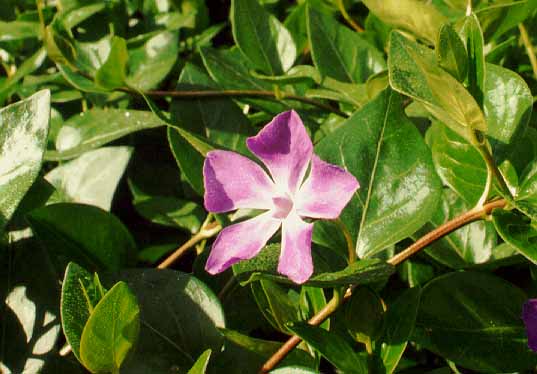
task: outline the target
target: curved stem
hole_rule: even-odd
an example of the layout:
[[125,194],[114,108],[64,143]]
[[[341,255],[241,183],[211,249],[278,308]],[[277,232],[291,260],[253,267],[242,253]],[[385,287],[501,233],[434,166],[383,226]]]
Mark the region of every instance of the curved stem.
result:
[[[499,199],[487,203],[480,207],[476,207],[445,223],[427,234],[410,246],[387,261],[391,265],[396,266],[432,243],[446,235],[467,224],[484,218],[491,213],[493,209],[506,207],[507,202],[505,199]],[[292,336],[269,358],[261,368],[260,373],[266,373],[273,369],[280,362],[284,359],[286,355],[300,343],[301,339],[296,336]],[[319,325],[334,312],[345,302],[351,297],[354,286],[350,286],[346,291],[341,301],[336,298],[334,298],[320,311],[307,322],[311,325]]]
[[163,269],[167,268],[180,258],[182,255],[199,242],[215,235],[222,229],[221,225],[216,222],[212,222],[207,224],[203,226],[198,233],[193,236],[186,242],[177,249],[169,256],[156,267],[159,269]]
[[337,0],[337,2],[338,8],[343,17],[346,21],[355,31],[359,32],[363,32],[365,30],[353,20],[346,10],[344,4],[343,0]]

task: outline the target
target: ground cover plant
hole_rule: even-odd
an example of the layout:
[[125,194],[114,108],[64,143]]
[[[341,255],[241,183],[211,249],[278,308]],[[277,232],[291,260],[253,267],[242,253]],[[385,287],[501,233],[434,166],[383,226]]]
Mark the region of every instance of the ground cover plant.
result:
[[1,232],[0,271],[3,304],[0,314],[0,373],[261,373],[290,374],[327,373],[531,373],[537,371],[537,116],[531,114],[537,85],[537,0],[430,0],[308,0],[295,2],[276,0],[3,0],[0,9],[0,225]]

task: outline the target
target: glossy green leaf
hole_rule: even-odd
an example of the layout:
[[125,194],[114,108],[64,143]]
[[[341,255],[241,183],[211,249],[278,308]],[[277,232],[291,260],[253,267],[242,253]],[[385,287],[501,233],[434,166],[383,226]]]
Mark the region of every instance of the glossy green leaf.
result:
[[384,364],[387,373],[390,374],[394,372],[400,361],[413,331],[420,300],[421,290],[416,287],[404,291],[388,308],[385,319],[386,323],[380,355]]
[[84,153],[76,159],[59,166],[47,173],[45,179],[53,185],[58,190],[57,201],[81,203],[93,205],[105,210],[110,210],[114,194],[118,184],[126,168],[132,153],[132,147],[104,147]]
[[343,82],[362,83],[370,76],[385,69],[386,65],[383,55],[371,44],[364,37],[340,24],[333,18],[317,11],[311,6],[307,6],[307,18],[308,36],[311,47],[312,60],[322,77],[330,77]]
[[[497,240],[497,236],[493,226],[490,222],[482,221],[477,221],[464,226],[445,236],[425,250],[427,254],[439,262],[452,268],[459,268],[466,267],[471,264],[477,264],[487,262],[491,256]],[[474,206],[467,203],[455,193],[446,189],[443,193],[443,199],[437,211],[431,220],[430,225],[426,225],[418,234],[423,235],[427,232],[436,228],[448,221],[470,210]]]
[[90,316],[83,330],[80,343],[80,358],[85,367],[93,373],[109,372],[118,373],[121,366],[127,355],[134,347],[138,338],[140,327],[140,310],[135,296],[125,282],[117,282],[105,295],[99,302]]
[[[250,72],[251,67],[249,62],[245,58],[238,49],[234,48],[229,50],[218,50],[206,47],[201,49],[201,57],[206,68],[211,77],[221,88],[230,89],[272,91],[275,88],[271,84],[254,77]],[[241,98],[242,101],[250,103],[256,107],[274,114],[287,110],[290,108],[287,104],[279,102],[272,102],[265,100]]]
[[[170,109],[173,123],[177,123],[187,130],[206,137],[215,143],[244,154],[248,153],[246,146],[246,137],[253,135],[254,131],[248,119],[237,105],[230,98],[214,98],[216,99],[190,100],[174,100]],[[216,84],[199,68],[191,64],[187,64],[181,73],[176,90],[190,90],[217,89]]]
[[110,51],[106,60],[103,64],[97,71],[95,76],[95,80],[97,84],[107,89],[111,90],[125,86],[126,74],[126,69],[128,61],[128,53],[125,39],[118,37],[114,37],[112,40]]
[[168,75],[177,60],[179,45],[177,32],[166,31],[157,34],[138,46],[129,46],[128,71],[127,83],[131,86],[143,91],[154,88]]
[[296,291],[284,287],[275,282],[268,280],[261,280],[258,282],[251,283],[252,293],[260,310],[269,322],[271,322],[275,328],[285,333],[289,333],[285,325],[290,322],[302,321],[299,303],[299,297]]
[[116,271],[132,263],[136,247],[134,240],[123,224],[113,215],[96,207],[88,205],[62,203],[51,205],[34,210],[28,217],[34,233],[49,252],[56,257],[55,261],[62,271],[69,261],[74,261],[91,271],[100,270],[107,270]]
[[521,308],[527,297],[522,291],[507,281],[490,274],[475,272],[453,272],[437,278],[424,287],[422,291],[414,335],[416,342],[426,348],[466,368],[483,372],[509,372],[522,371],[536,366],[537,358],[527,346],[526,332],[521,317]]
[[[419,286],[424,284],[431,280],[435,275],[435,270],[433,265],[416,260],[409,260],[404,261],[398,269],[398,273],[402,280],[408,283],[408,286],[411,287]],[[457,256],[454,253],[453,256]]]
[[463,138],[450,129],[440,123],[436,122],[429,128],[427,135],[427,139],[431,148],[433,160],[437,171],[442,180],[442,182],[454,191],[466,202],[471,206],[475,205],[482,194],[485,187],[487,175],[486,165],[478,151]]
[[526,130],[531,115],[533,104],[533,98],[531,92],[526,83],[519,75],[512,71],[497,65],[490,64],[486,64],[487,73],[485,85],[485,90],[484,105],[488,127],[487,135],[499,142],[509,144],[521,136]]
[[392,91],[386,90],[357,112],[335,131],[324,138],[316,147],[316,153],[326,161],[342,166],[356,177],[361,186],[341,215],[343,221],[357,241],[356,249],[359,257],[368,257],[411,235],[430,219],[436,208],[441,190],[431,159],[430,152],[418,131],[402,112],[400,95]]
[[0,190],[1,194],[0,205],[0,231],[5,226],[15,211],[17,206],[38,175],[40,169],[46,142],[49,125],[50,107],[50,94],[49,90],[43,90],[25,100],[0,109]]
[[160,269],[134,269],[123,271],[110,277],[116,280],[124,280],[136,296],[140,309],[140,321],[141,325],[140,334],[135,354],[124,366],[124,372],[136,372],[160,374],[168,374],[171,367],[176,367],[179,372],[187,372],[203,352],[210,348],[213,352],[220,352],[222,343],[222,337],[218,329],[225,327],[223,310],[216,296],[206,285],[191,275],[177,271]]
[[[219,329],[225,339],[225,345],[226,349],[223,354],[215,357],[214,365],[220,370],[235,374],[248,373],[258,371],[265,361],[281,346],[280,342],[271,341],[254,338],[229,329]],[[306,368],[313,368],[314,364],[313,359],[310,354],[301,349],[294,349],[283,359],[281,365],[295,365]]]
[[111,142],[134,132],[161,126],[166,125],[159,118],[149,111],[129,110],[110,108],[105,109],[93,108],[70,118],[62,125],[55,141],[56,150],[48,150],[45,154],[45,159],[50,161],[65,160],[80,156],[86,152]]
[[516,27],[525,20],[533,15],[537,6],[537,1],[533,0],[525,0],[523,1],[519,1],[497,2],[479,11],[478,16],[486,35],[487,40],[496,40],[501,36]]
[[468,71],[467,78],[468,86],[468,90],[472,95],[480,106],[483,107],[483,99],[485,88],[486,72],[485,68],[484,45],[484,40],[483,35],[479,21],[476,15],[472,13],[472,14],[465,17],[456,25],[457,30],[465,45],[467,53]]
[[3,254],[0,259],[0,295],[2,302],[0,309],[0,329],[2,333],[0,359],[2,371],[6,373],[40,373],[46,371],[54,357],[58,356],[57,348],[58,340],[61,334],[60,319],[58,277],[47,254],[35,240],[26,238],[17,240],[12,236],[11,242],[8,246],[4,245],[0,248]]
[[345,325],[350,335],[358,342],[369,344],[377,339],[383,332],[384,320],[384,311],[383,302],[376,292],[367,287],[359,287],[354,289],[351,298],[347,303],[344,310],[345,316]]
[[75,263],[71,261],[67,266],[62,284],[61,298],[60,307],[61,305],[62,328],[67,341],[77,359],[81,361],[80,352],[80,342],[84,327],[94,309],[106,293],[99,281],[97,274],[93,275],[86,270]]
[[[384,280],[394,272],[394,267],[382,261],[377,259],[362,260],[353,263],[341,270],[337,271],[331,271],[322,268],[316,264],[317,259],[314,255],[314,274],[304,285],[319,287],[325,287],[342,286],[350,284],[368,284],[378,282]],[[250,260],[242,261],[232,266],[235,275],[243,284],[262,279],[267,279],[289,284],[293,284],[289,279],[281,275],[277,271],[277,267],[280,250],[280,245],[267,245],[257,256]]]
[[212,350],[208,349],[199,356],[197,360],[187,374],[205,374],[206,372],[209,361],[211,354]]
[[499,209],[495,209],[492,214],[494,226],[503,240],[517,250],[517,252],[521,254],[533,263],[537,263],[537,231],[536,222],[521,214],[513,211],[507,211]]
[[397,31],[391,32],[388,62],[390,85],[396,90],[422,103],[430,113],[461,135],[467,137],[470,130],[479,130],[483,132],[487,132],[487,125],[484,115],[476,101],[463,85],[448,73],[436,65],[433,53],[429,49],[410,40]]
[[439,29],[448,20],[435,7],[433,4],[415,0],[363,0],[364,4],[369,8],[369,10],[384,22],[395,27],[404,29],[428,41],[432,44],[436,39]]
[[468,62],[466,49],[464,44],[457,33],[450,24],[445,24],[440,29],[436,43],[435,53],[439,65],[459,81],[462,82],[466,79],[468,67]]
[[35,38],[39,36],[40,30],[40,26],[38,22],[18,21],[6,22],[0,21],[0,42],[4,42],[9,41],[30,38]]
[[296,47],[290,33],[278,20],[278,19],[268,12],[259,4],[257,0],[233,0],[231,6],[230,17],[234,39],[238,47],[241,51],[251,62],[254,67],[264,72],[274,75],[280,74],[288,70],[293,64],[296,58]]
[[203,195],[204,191],[203,182],[203,176],[202,172],[205,155],[210,149],[208,145],[205,149],[203,143],[197,150],[193,143],[194,142],[200,143],[193,134],[179,128],[169,127],[167,132],[169,145],[171,150],[184,177],[192,187],[199,195]]
[[368,372],[367,365],[364,358],[355,353],[347,342],[335,332],[330,333],[318,327],[305,324],[292,324],[287,327],[314,348],[327,360],[343,372],[351,374],[364,374]]

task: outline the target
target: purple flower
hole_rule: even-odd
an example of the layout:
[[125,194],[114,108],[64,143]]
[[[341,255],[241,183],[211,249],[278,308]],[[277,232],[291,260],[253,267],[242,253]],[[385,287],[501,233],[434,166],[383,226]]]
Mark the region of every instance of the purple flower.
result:
[[[299,284],[307,281],[313,272],[311,253],[311,244],[313,224],[306,222],[302,218],[336,219],[359,186],[358,182],[351,174],[339,167],[325,162],[313,154],[313,145],[299,116],[295,111],[287,111],[278,115],[255,136],[247,139],[247,145],[251,152],[259,158],[270,172],[270,177],[262,167],[249,159],[234,152],[219,150],[208,152],[203,168],[205,193],[204,200],[206,209],[211,212],[221,213],[241,208],[261,209],[266,211],[255,217],[227,227],[221,231],[214,243],[205,269],[212,274],[221,272],[240,260],[249,259],[257,255],[275,233],[282,227],[282,243],[278,271]],[[305,176],[311,162],[310,173]]]
[[537,299],[529,299],[523,306],[522,318],[526,327],[527,334],[528,338],[528,345],[531,350],[537,352]]

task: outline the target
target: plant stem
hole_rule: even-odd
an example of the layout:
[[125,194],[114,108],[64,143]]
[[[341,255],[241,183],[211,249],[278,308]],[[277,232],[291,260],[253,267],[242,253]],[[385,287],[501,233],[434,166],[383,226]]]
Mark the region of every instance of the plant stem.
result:
[[535,78],[537,79],[537,60],[536,56],[534,52],[534,48],[532,44],[526,29],[523,23],[520,23],[518,26],[520,33],[522,41],[526,49],[527,54],[529,58]]
[[[313,99],[297,95],[281,92],[277,93],[269,90],[208,90],[186,91],[170,91],[155,90],[144,92],[145,95],[156,97],[172,97],[178,99],[183,99],[188,100],[208,98],[231,97],[251,97],[268,98],[278,100],[291,100],[306,103],[331,112],[345,118],[349,117],[347,114],[332,106]],[[132,93],[133,91],[129,89],[122,89],[120,90]]]
[[494,178],[498,184],[501,190],[505,196],[512,197],[511,192],[504,179],[496,164],[494,159],[486,144],[479,144],[477,148],[485,162],[487,166],[488,172],[493,174]]
[[355,262],[357,258],[353,240],[351,235],[344,223],[338,218],[334,220],[336,224],[341,230],[345,238],[345,239],[347,246],[348,256],[348,260],[349,264]]
[[353,20],[348,13],[345,8],[343,0],[337,0],[337,2],[338,8],[343,17],[346,21],[355,31],[359,32],[363,32],[365,30]]
[[203,240],[211,237],[217,234],[222,228],[220,224],[215,221],[202,226],[199,232],[193,236],[186,242],[177,249],[169,256],[156,267],[159,269],[163,269],[167,268],[180,258],[182,255],[199,242]]
[[[480,207],[476,207],[449,221],[438,227],[421,238],[404,250],[397,254],[387,261],[391,265],[396,266],[437,240],[463,226],[474,221],[482,219],[492,212],[493,209],[506,207],[507,202],[505,199],[498,199],[487,203]],[[333,297],[325,306],[325,307],[309,320],[308,323],[315,326],[320,324],[334,312],[345,302],[351,297],[354,286],[351,285],[346,291],[342,299]],[[276,365],[284,359],[286,355],[300,343],[301,339],[296,336],[292,336],[269,358],[261,368],[260,373],[266,373],[275,368]]]

